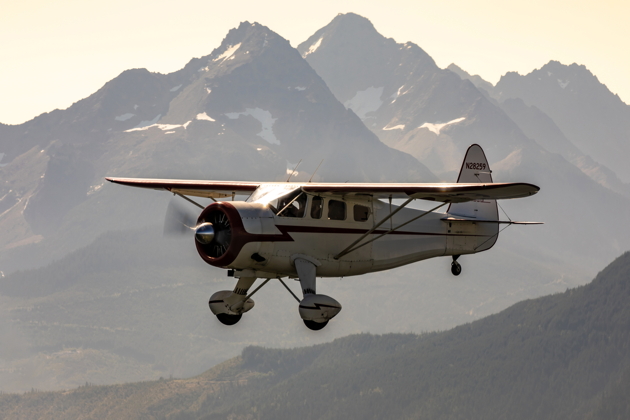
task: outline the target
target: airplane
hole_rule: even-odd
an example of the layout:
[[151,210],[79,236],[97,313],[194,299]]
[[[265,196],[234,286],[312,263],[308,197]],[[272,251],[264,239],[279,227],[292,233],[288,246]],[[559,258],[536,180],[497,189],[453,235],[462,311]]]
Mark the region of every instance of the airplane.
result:
[[[251,296],[272,279],[278,279],[298,302],[299,315],[310,330],[320,330],[342,310],[341,304],[332,297],[317,293],[316,278],[353,276],[390,269],[429,258],[451,256],[451,274],[458,276],[462,269],[457,260],[461,255],[487,251],[497,242],[500,224],[539,224],[537,222],[500,221],[496,200],[526,197],[538,192],[540,187],[527,183],[493,183],[490,168],[482,148],[476,143],[468,148],[456,183],[346,183],[205,181],[106,177],[110,182],[127,186],[167,191],[184,198],[202,209],[196,220],[189,220],[169,206],[168,212],[182,230],[194,233],[196,249],[203,260],[210,265],[228,270],[228,275],[237,279],[234,289],[215,292],[209,299],[209,307],[220,322],[226,325],[234,325],[255,306]],[[407,207],[416,199],[433,201],[436,205],[427,212]],[[283,277],[299,280],[303,299],[298,298],[284,282]],[[214,202],[205,207],[193,200],[190,196],[211,198]],[[234,201],[235,195],[250,195],[245,201]],[[253,292],[249,292],[257,279],[265,279]],[[406,199],[401,205],[392,205],[392,199]],[[216,201],[230,196],[233,201]],[[446,213],[436,211],[447,206]]]

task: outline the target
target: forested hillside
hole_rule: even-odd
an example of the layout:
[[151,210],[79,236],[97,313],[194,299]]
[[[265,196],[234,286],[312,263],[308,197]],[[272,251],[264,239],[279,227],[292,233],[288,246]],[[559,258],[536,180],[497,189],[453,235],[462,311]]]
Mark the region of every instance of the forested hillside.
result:
[[626,252],[602,271],[590,284],[558,294],[521,302],[493,316],[443,332],[418,335],[354,335],[316,346],[287,350],[247,347],[241,355],[197,377],[184,380],[169,380],[103,387],[82,387],[73,391],[0,396],[0,418],[56,418],[251,419],[337,419],[427,418],[436,419],[506,418],[515,419],[626,419],[630,404],[628,394],[630,375],[630,252]]

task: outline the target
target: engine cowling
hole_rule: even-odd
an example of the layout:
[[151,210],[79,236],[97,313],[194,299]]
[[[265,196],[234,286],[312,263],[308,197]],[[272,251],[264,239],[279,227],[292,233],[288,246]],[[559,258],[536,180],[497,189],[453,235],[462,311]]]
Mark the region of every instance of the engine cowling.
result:
[[197,226],[195,230],[195,243],[199,254],[204,261],[214,266],[221,267],[225,267],[235,260],[243,245],[246,241],[243,240],[246,235],[243,225],[241,217],[236,209],[228,203],[219,202],[211,204],[204,209],[199,216],[197,222]]

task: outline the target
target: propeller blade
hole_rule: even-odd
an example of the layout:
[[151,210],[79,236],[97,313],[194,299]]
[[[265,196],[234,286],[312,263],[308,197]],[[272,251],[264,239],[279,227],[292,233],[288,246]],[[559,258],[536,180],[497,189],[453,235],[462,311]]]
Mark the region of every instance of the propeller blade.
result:
[[171,200],[168,206],[164,223],[164,236],[180,236],[193,232],[196,224],[197,217],[196,213],[175,200]]

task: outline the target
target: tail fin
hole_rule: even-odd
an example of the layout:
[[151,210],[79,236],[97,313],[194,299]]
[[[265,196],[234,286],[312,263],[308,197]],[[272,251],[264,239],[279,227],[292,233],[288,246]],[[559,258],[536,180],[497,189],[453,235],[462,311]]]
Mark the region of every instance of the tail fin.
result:
[[[452,222],[452,232],[472,235],[465,238],[455,236],[452,244],[453,252],[457,252],[457,248],[461,246],[462,250],[470,246],[476,252],[486,250],[492,247],[498,238],[499,227],[498,223],[474,223],[474,219],[498,221],[498,209],[496,200],[478,200],[462,203],[452,203],[446,212],[451,215],[469,218],[470,222]],[[485,155],[481,147],[474,143],[467,150],[457,182],[462,183],[492,183],[491,171]]]
[[[458,183],[492,183],[492,177],[490,168],[485,155],[481,147],[476,144],[472,144],[468,149],[464,158],[457,182]],[[450,204],[447,212],[450,214],[484,220],[498,220],[498,208],[495,200],[479,200],[470,202]]]

